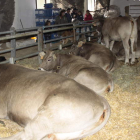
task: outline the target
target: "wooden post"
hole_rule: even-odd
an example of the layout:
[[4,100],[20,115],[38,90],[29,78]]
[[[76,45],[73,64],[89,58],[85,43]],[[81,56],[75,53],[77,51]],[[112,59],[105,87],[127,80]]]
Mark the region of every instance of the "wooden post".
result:
[[[13,64],[15,63],[16,53],[16,39],[12,39],[11,42],[11,47],[13,50],[12,49],[11,54],[10,63]],[[11,33],[11,36],[16,34],[15,28],[13,27],[12,26],[10,30],[14,32]]]
[[[44,29],[40,28],[38,30],[38,51],[41,52],[43,51],[43,30]],[[40,65],[42,62],[42,61],[39,55],[38,54],[38,59]]]

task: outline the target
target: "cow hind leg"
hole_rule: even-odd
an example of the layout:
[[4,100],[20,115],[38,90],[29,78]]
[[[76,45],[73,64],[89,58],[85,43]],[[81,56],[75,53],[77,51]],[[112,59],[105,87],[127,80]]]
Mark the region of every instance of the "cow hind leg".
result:
[[136,44],[137,44],[133,38],[129,39],[131,40],[131,51],[132,55],[131,60],[131,64],[134,64],[135,62],[135,58],[136,48]]
[[122,40],[125,52],[125,64],[129,64],[129,49],[130,49],[128,41],[129,41],[129,38],[126,38]]
[[[45,137],[49,136],[49,134],[52,134],[52,130],[50,129],[50,125],[51,123],[47,117],[45,115],[45,109],[44,111],[43,106],[41,109],[34,119],[29,122],[24,129],[24,130],[10,137],[4,138],[0,138],[0,140],[40,140],[44,138]],[[52,139],[48,137],[48,140],[50,140]]]
[[109,47],[111,51],[112,51],[114,44],[115,41],[111,41]]
[[109,37],[108,36],[104,36],[103,40],[104,40],[106,47],[109,48]]

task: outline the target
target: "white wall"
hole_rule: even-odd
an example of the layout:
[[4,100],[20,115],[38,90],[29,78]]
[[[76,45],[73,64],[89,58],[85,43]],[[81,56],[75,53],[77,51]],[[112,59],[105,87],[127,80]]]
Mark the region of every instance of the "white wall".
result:
[[125,7],[131,5],[140,5],[140,0],[110,0],[110,5],[116,5],[120,7],[121,11],[121,15],[124,16],[125,16]]
[[15,17],[12,27],[15,27],[17,29],[22,29],[22,26],[20,20],[21,19],[23,26],[23,28],[28,28],[37,26],[35,24],[35,13],[36,5],[35,0],[15,0]]
[[94,8],[94,0],[88,0],[88,10],[92,11],[96,10]]
[[86,11],[87,9],[88,11],[88,0],[84,0],[84,11],[83,15],[85,15]]

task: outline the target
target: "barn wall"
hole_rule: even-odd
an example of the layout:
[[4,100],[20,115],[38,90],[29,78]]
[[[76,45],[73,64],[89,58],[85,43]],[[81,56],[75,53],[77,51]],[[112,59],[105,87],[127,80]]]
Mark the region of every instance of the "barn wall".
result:
[[23,28],[28,28],[37,26],[35,24],[35,13],[36,5],[35,0],[15,0],[15,16],[14,21],[12,27],[15,27],[17,29],[22,29],[22,26],[20,20],[21,19],[23,26]]
[[125,7],[131,5],[140,5],[140,1],[138,0],[110,0],[110,4],[112,5],[116,5],[120,7],[121,11],[121,15],[124,16],[125,16]]

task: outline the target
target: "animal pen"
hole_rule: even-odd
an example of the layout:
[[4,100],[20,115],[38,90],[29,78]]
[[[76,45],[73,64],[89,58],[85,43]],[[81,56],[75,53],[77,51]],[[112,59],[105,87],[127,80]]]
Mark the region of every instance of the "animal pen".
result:
[[[140,62],[138,63],[134,66],[127,66],[120,62],[120,68],[115,71],[111,74],[114,80],[115,86],[115,90],[111,93],[107,93],[103,95],[108,101],[111,107],[111,116],[106,126],[97,133],[95,135],[84,138],[83,140],[140,140],[140,85]],[[76,35],[75,28],[87,26],[88,25],[73,25],[72,27],[68,26],[69,27],[58,28],[47,30],[40,28],[35,28],[20,30],[12,30],[8,32],[1,32],[0,35],[4,35],[11,34],[10,36],[5,36],[0,38],[0,41],[9,40],[7,39],[11,40],[11,49],[4,50],[0,51],[0,54],[3,54],[7,52],[11,52],[11,58],[3,63],[15,63],[15,61],[22,60],[16,63],[33,69],[37,69],[39,65],[38,60],[38,57],[30,58],[27,57],[31,57],[36,56],[40,53],[39,52],[43,50],[43,43],[51,42],[54,41],[62,39],[62,38],[51,40],[50,40],[43,42],[43,33],[66,30],[67,29],[73,29],[74,37],[76,39]],[[0,122],[0,137],[7,137],[12,135],[22,130],[22,128],[13,122],[12,122],[8,120],[1,119]],[[17,38],[29,36],[36,36],[34,35],[38,35],[38,43],[36,43],[18,48],[15,46]],[[21,57],[16,57],[16,50],[17,50],[30,47],[37,45],[38,45],[38,51],[35,53],[31,54]],[[52,50],[57,49],[62,47],[54,47],[56,48],[51,48]],[[65,25],[59,25],[59,27],[63,26]],[[64,24],[67,25],[72,25],[70,24]],[[52,27],[57,27],[55,26],[49,26]],[[28,58],[29,59],[24,59],[24,58]],[[40,58],[39,62],[41,62]],[[1,122],[1,121],[5,123],[1,123]],[[81,33],[84,34],[86,33]],[[68,36],[71,37],[73,36]]]

